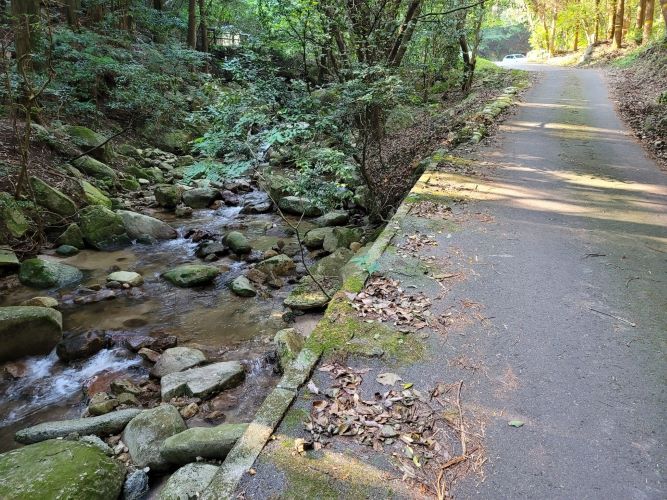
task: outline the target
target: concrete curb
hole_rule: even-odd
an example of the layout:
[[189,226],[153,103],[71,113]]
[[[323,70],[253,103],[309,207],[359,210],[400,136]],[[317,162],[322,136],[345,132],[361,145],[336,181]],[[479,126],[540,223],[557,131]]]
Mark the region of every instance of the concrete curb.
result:
[[[232,498],[242,478],[250,469],[291,405],[298,395],[299,389],[309,378],[322,353],[314,351],[306,347],[299,354],[286,371],[275,389],[269,394],[244,433],[232,449],[209,485],[200,497],[207,500],[228,499]],[[399,207],[387,225],[370,247],[363,260],[363,268],[359,263],[354,264],[356,268],[355,274],[365,283],[370,275],[368,271],[380,258],[400,229],[402,223],[411,210],[413,205],[404,201]],[[440,161],[436,158],[442,155],[442,151],[437,151],[423,161],[427,165],[425,170],[407,195],[406,199],[428,185],[432,175],[432,170]],[[489,107],[502,99],[502,103],[493,108],[502,108],[491,119],[496,116],[513,103],[512,97],[520,90],[516,87],[508,87]],[[360,292],[344,284],[337,294]],[[333,309],[329,306],[320,322],[329,321]],[[473,134],[470,142],[475,142]]]

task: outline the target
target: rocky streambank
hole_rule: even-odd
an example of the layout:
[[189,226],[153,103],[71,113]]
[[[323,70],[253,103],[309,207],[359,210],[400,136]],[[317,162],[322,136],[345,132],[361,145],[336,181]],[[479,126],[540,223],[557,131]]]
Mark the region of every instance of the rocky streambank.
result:
[[[301,316],[319,312],[356,268],[348,263],[355,256],[361,259],[373,232],[365,216],[362,188],[331,211],[289,189],[289,169],[271,159],[249,176],[214,180],[191,174],[198,159],[189,155],[187,142],[169,151],[106,143],[104,137],[82,126],[48,130],[34,125],[34,136],[59,156],[60,177],[33,175],[28,181],[35,196],[17,201],[8,193],[0,193],[0,289],[0,385],[5,395],[0,401],[0,433],[16,430],[15,441],[26,446],[0,455],[0,495],[4,498],[36,497],[143,498],[164,474],[173,474],[160,491],[160,498],[191,498],[204,488],[256,409],[303,344],[308,328],[298,327]],[[39,230],[47,242],[38,254],[26,250],[25,242]],[[88,475],[102,470],[95,493],[91,491]],[[65,404],[64,419],[53,419],[50,408]],[[34,458],[44,453],[52,457],[47,467]]]

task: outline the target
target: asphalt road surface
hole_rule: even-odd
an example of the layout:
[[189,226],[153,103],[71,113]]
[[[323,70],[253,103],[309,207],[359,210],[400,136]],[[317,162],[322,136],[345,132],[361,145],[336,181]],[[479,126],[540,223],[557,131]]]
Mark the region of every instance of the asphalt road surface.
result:
[[[666,391],[667,313],[667,179],[620,120],[601,72],[530,65],[540,76],[513,116],[506,120],[494,142],[478,154],[488,176],[474,209],[487,212],[495,221],[484,231],[465,232],[455,238],[463,253],[478,260],[477,277],[457,290],[457,294],[483,304],[485,316],[493,321],[494,332],[478,335],[466,345],[484,368],[488,380],[507,386],[499,392],[497,383],[479,383],[469,387],[471,403],[495,416],[486,424],[485,445],[488,458],[485,480],[467,479],[456,492],[458,498],[667,499],[664,471],[667,461]],[[520,429],[506,425],[512,418],[526,422]]]

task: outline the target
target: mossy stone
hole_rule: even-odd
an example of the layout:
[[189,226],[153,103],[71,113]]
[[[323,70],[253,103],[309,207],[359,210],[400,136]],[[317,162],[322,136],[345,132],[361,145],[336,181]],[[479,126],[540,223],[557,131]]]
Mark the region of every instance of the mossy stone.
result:
[[82,250],[85,246],[82,233],[80,228],[78,224],[72,222],[62,234],[58,237],[57,242],[61,245],[72,246]]
[[59,215],[66,217],[70,217],[76,214],[77,208],[73,200],[59,190],[49,185],[37,177],[30,177],[30,184],[35,194],[35,198],[38,204]]
[[86,242],[93,247],[99,250],[105,250],[130,243],[122,218],[117,214],[105,207],[97,205],[91,205],[83,209],[80,214],[80,226],[83,237]]
[[207,265],[193,264],[186,264],[177,267],[166,272],[162,276],[167,280],[178,287],[191,287],[205,285],[211,282],[220,274],[220,270],[216,267]]
[[[8,233],[15,238],[20,238],[25,234],[29,227],[29,222],[19,205],[9,193],[0,192],[0,225],[4,225]],[[0,235],[4,232],[0,231]]]
[[73,161],[72,164],[81,171],[93,177],[103,180],[109,180],[113,182],[117,180],[116,172],[110,167],[104,163],[88,156],[84,156]]
[[98,205],[103,206],[107,208],[111,208],[112,204],[111,199],[107,196],[99,189],[90,183],[84,180],[81,180],[80,183],[82,189],[84,193],[84,197],[86,201],[89,205]]
[[[84,152],[86,152],[102,144],[106,139],[105,137],[86,127],[82,126],[66,126],[64,129],[65,133],[69,136],[72,142]],[[112,155],[108,143],[90,152],[90,155],[99,160],[105,162],[111,161]]]
[[39,289],[58,288],[73,284],[81,280],[83,276],[82,272],[75,267],[60,263],[48,261],[37,258],[33,258],[22,262],[19,274],[19,279],[24,285]]
[[118,498],[122,488],[125,471],[123,466],[117,461],[107,456],[97,447],[86,443],[64,440],[48,440],[8,452],[0,455],[0,499],[54,499],[58,498],[96,500],[105,500]]

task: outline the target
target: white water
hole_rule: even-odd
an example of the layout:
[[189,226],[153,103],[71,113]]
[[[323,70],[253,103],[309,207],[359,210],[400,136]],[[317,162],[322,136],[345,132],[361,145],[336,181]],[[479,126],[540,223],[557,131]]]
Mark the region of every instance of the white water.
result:
[[105,371],[120,371],[141,363],[141,358],[129,359],[120,355],[121,350],[103,350],[94,356],[83,362],[70,365],[65,365],[58,360],[54,350],[46,357],[32,357],[25,360],[27,368],[25,376],[11,383],[0,399],[0,428],[20,420],[43,408],[68,399],[82,389],[85,382],[95,375]]

